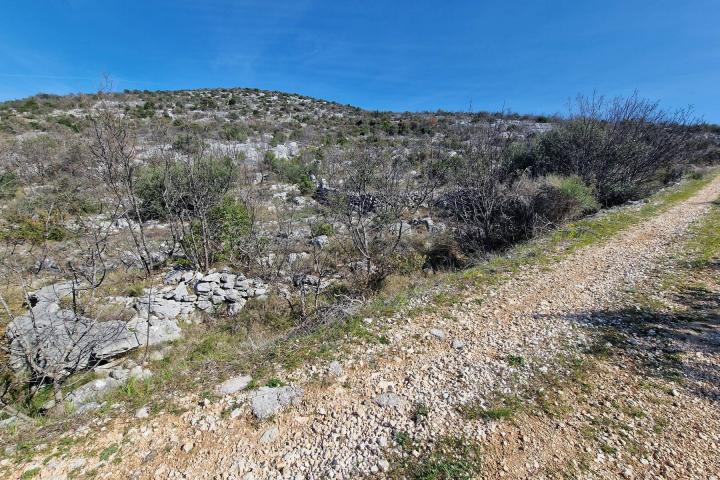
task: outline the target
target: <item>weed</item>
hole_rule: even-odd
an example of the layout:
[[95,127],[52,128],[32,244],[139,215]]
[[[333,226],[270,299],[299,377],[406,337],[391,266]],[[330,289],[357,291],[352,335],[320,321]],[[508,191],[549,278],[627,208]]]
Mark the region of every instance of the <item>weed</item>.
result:
[[481,449],[479,445],[471,440],[459,437],[445,437],[440,439],[428,454],[417,457],[406,457],[398,461],[389,472],[389,478],[394,479],[407,478],[417,480],[468,480],[474,477],[480,472],[481,464]]
[[462,415],[469,420],[476,420],[480,419],[487,420],[494,420],[496,421],[510,418],[521,409],[521,404],[520,399],[516,396],[507,396],[503,395],[498,397],[495,401],[491,402],[491,406],[485,406],[478,403],[470,403],[462,406],[460,410]]
[[115,454],[119,449],[118,445],[116,444],[112,444],[106,448],[100,453],[99,458],[102,462],[109,460],[109,458]]
[[25,480],[29,479],[34,478],[40,474],[40,467],[36,467],[25,471],[20,477],[21,480]]
[[525,362],[524,357],[520,356],[512,355],[508,355],[507,357],[507,361],[510,366],[515,367],[520,367],[524,366]]
[[280,387],[284,385],[282,381],[277,378],[273,377],[268,380],[266,384],[267,387],[275,388],[276,387]]
[[413,421],[417,424],[423,423],[426,421],[430,411],[428,406],[425,403],[419,402],[415,404],[415,407],[412,416]]
[[400,431],[395,434],[395,440],[400,447],[407,450],[411,447],[413,443],[412,438],[406,431]]

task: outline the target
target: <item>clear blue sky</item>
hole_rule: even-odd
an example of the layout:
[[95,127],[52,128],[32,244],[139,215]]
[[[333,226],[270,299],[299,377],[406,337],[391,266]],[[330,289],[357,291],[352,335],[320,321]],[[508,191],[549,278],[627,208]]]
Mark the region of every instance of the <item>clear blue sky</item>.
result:
[[660,100],[669,107],[691,106],[708,121],[720,122],[720,0],[615,0],[415,1],[336,0],[332,1],[130,0],[0,0],[0,99],[24,97],[38,92],[61,93],[96,90],[105,71],[113,76],[116,89],[174,89],[208,87],[255,87],[301,93],[372,109],[391,110],[468,110],[497,110],[504,108],[526,113],[564,112],[568,99],[579,93],[627,94],[638,88],[642,96]]

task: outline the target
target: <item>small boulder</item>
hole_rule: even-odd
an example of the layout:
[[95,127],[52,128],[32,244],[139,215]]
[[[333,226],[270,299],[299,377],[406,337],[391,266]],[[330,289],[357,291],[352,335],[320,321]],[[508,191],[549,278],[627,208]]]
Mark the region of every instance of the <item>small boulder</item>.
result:
[[265,431],[260,438],[259,442],[265,444],[273,442],[279,434],[279,430],[277,427],[273,426]]
[[442,330],[435,328],[437,329],[432,329],[430,330],[430,334],[434,337],[438,339],[443,340],[446,338],[445,332]]
[[240,375],[235,377],[231,378],[220,384],[216,388],[216,392],[220,395],[230,395],[240,391],[244,389],[249,385],[252,380],[252,377],[245,375]]
[[304,393],[302,388],[294,386],[287,386],[283,387],[262,387],[253,394],[251,400],[251,408],[254,415],[259,419],[266,419],[276,414],[289,405],[298,403]]
[[402,402],[402,397],[396,394],[391,392],[387,392],[380,395],[373,401],[381,407],[385,408],[390,407],[395,407],[399,406]]
[[343,369],[341,365],[338,361],[334,361],[329,364],[328,371],[329,375],[335,377],[339,377],[343,375]]
[[181,302],[187,301],[189,296],[189,292],[185,283],[181,281],[173,291],[173,297],[176,301]]
[[243,299],[239,299],[242,301],[232,302],[234,303],[229,303],[227,309],[227,314],[230,316],[234,316],[239,314],[243,308],[245,304],[246,301]]
[[205,311],[210,310],[213,306],[213,305],[210,301],[204,300],[200,300],[196,302],[195,306],[199,309],[203,311]]
[[320,235],[311,239],[310,243],[312,245],[322,249],[323,248],[330,244],[329,237],[326,235]]
[[163,282],[167,285],[174,285],[181,281],[186,272],[179,270],[171,270],[165,277]]
[[219,283],[221,280],[223,274],[219,273],[215,272],[217,273],[211,273],[203,277],[202,282],[206,282]]

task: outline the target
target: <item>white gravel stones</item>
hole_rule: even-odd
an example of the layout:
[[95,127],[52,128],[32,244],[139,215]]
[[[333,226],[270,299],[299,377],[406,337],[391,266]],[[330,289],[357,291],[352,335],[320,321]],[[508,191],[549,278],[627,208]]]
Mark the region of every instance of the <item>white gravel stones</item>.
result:
[[240,313],[246,302],[245,300],[241,298],[240,300],[234,301],[228,305],[228,307],[227,312],[229,316],[234,316]]
[[435,328],[430,330],[430,335],[440,340],[444,340],[446,337],[446,335],[444,331],[440,329]]
[[[389,334],[391,345],[364,345],[353,353],[353,375],[345,382],[331,382],[311,390],[306,401],[277,418],[283,432],[282,443],[274,432],[274,442],[258,445],[260,439],[275,426],[266,425],[264,430],[226,428],[219,407],[234,408],[226,399],[206,407],[201,412],[217,416],[215,433],[199,432],[196,426],[178,434],[185,452],[190,439],[215,442],[212,450],[174,463],[176,478],[228,477],[233,478],[364,478],[373,471],[383,472],[390,469],[386,449],[392,449],[396,432],[406,432],[419,442],[427,442],[443,435],[464,434],[483,439],[490,427],[480,422],[469,422],[459,416],[458,405],[511,389],[515,381],[528,382],[530,371],[559,368],[556,359],[568,344],[582,344],[586,339],[577,326],[577,313],[604,308],[630,284],[637,281],[667,249],[667,245],[713,200],[707,197],[704,205],[689,202],[622,233],[599,245],[577,251],[551,268],[518,272],[508,281],[494,287],[492,293],[477,292],[483,302],[468,301],[451,310],[452,324],[430,314],[408,320],[399,317]],[[281,389],[265,388],[243,394],[257,418],[268,418],[294,402],[280,393]],[[448,354],[448,345],[439,341],[416,341],[420,338],[431,339],[430,328],[442,326],[457,353]],[[414,400],[428,406],[427,422],[415,423],[407,406]],[[526,357],[526,369],[509,368],[506,359],[509,354]],[[236,418],[247,410],[245,406],[233,409],[230,418]],[[621,474],[626,465],[614,465],[613,477]],[[681,402],[687,396],[682,389],[673,401]],[[387,327],[383,318],[371,323]],[[591,287],[578,290],[578,281]],[[537,474],[534,458],[528,461]]]
[[338,361],[334,361],[329,364],[328,371],[329,375],[333,377],[341,377],[343,374],[343,369],[341,365]]
[[149,416],[149,411],[147,407],[144,407],[137,410],[136,410],[135,414],[135,418],[141,419],[148,418]]

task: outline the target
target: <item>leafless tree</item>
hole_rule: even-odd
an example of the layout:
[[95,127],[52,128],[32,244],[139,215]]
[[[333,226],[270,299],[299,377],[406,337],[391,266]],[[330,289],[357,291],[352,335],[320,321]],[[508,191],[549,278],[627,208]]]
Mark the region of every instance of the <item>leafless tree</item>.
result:
[[136,189],[140,165],[137,161],[137,140],[131,124],[106,103],[101,103],[100,107],[92,117],[93,135],[90,149],[94,162],[89,166],[107,188],[120,212],[120,218],[124,219],[139,259],[148,277],[152,274],[155,263],[147,242],[140,202],[136,193]]
[[[5,347],[9,360],[6,365],[9,377],[25,383],[27,388],[26,398],[31,399],[47,382],[52,385],[56,414],[63,414],[65,408],[62,385],[73,373],[88,367],[101,349],[110,344],[124,332],[124,325],[122,321],[101,322],[93,315],[96,297],[95,292],[102,285],[107,271],[105,253],[112,223],[91,224],[78,219],[74,233],[78,248],[65,263],[66,267],[60,274],[71,275],[71,280],[55,284],[45,289],[43,294],[31,295],[30,291],[39,278],[40,271],[20,261],[34,257],[34,251],[40,260],[46,259],[51,248],[47,240],[39,247],[24,245],[20,242],[8,242],[4,244],[0,264],[4,273],[15,282],[20,289],[28,309],[26,315],[15,315],[4,296],[0,293],[0,303],[8,320],[8,337],[10,341]],[[66,296],[71,299],[70,308],[63,307]],[[12,381],[6,384],[5,395],[9,392]],[[26,372],[26,377],[18,376],[18,372]],[[22,258],[15,254],[20,251],[24,252]]]
[[327,198],[333,218],[345,227],[344,231],[349,240],[348,244],[351,248],[348,254],[359,258],[363,265],[363,279],[366,287],[376,285],[392,272],[395,255],[409,227],[405,221],[407,216],[416,211],[421,204],[428,199],[440,183],[436,178],[439,172],[428,169],[419,181],[408,174],[413,168],[406,155],[393,153],[377,147],[351,148],[334,167],[336,178],[343,178],[342,182],[322,194]]

